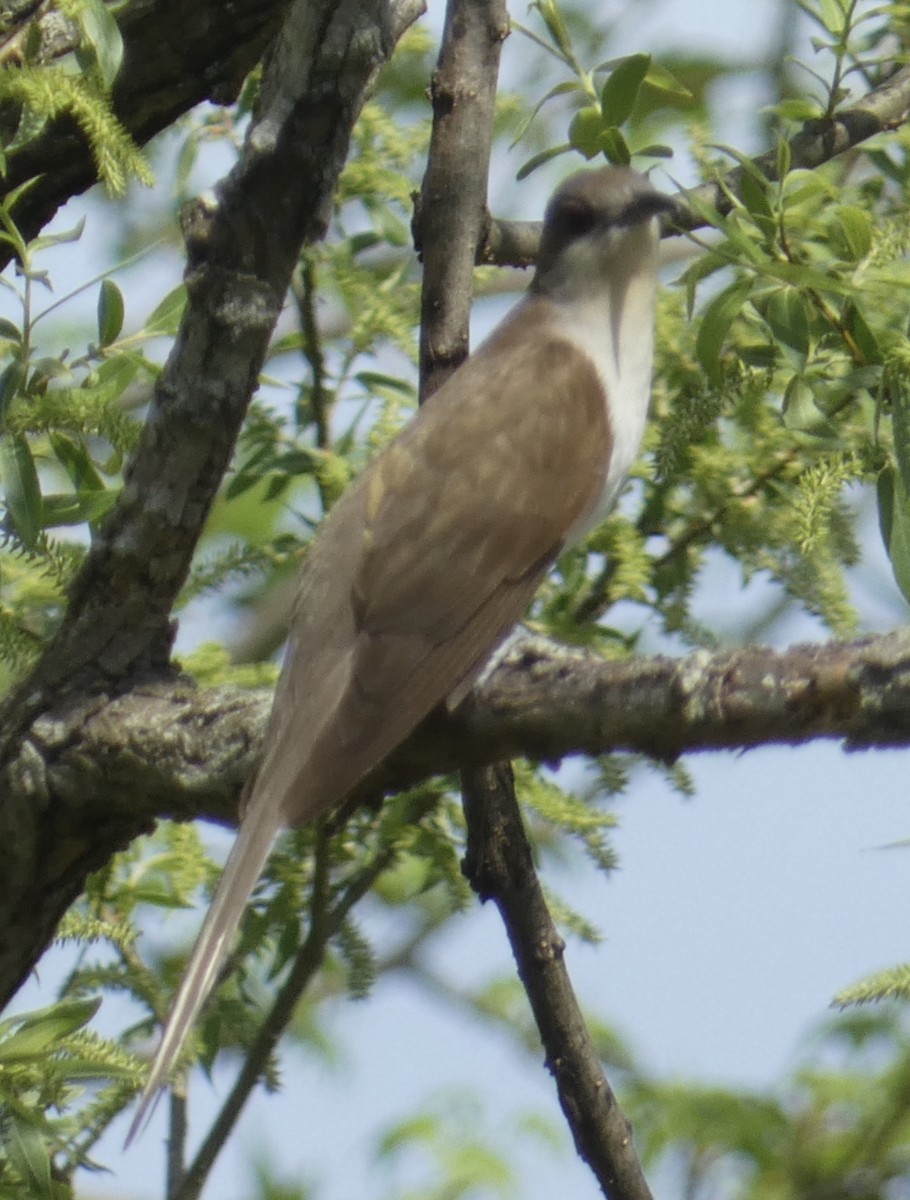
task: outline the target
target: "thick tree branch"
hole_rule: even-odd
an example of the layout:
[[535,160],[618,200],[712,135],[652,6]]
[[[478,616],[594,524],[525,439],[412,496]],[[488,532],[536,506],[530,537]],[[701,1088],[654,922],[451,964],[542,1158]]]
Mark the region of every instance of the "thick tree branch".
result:
[[[409,786],[429,776],[518,756],[554,762],[575,754],[638,753],[669,762],[684,753],[722,749],[745,750],[773,744],[800,745],[821,739],[840,741],[847,750],[910,746],[910,630],[851,641],[798,645],[782,651],[753,646],[718,652],[698,651],[681,659],[639,656],[619,663],[537,638],[518,643],[455,713],[434,712],[364,790]],[[270,702],[269,693],[228,688],[201,689],[168,681],[137,687],[113,699],[83,700],[38,718],[9,773],[19,803],[63,804],[89,823],[101,812],[138,827],[156,818],[233,820],[242,784],[253,769]]]
[[[190,8],[181,0],[132,0],[117,16],[124,42],[124,61],[113,91],[114,111],[136,141],[143,144],[203,100],[227,104],[235,100],[242,83],[277,30],[288,7],[288,0],[232,0],[227,13],[223,0],[196,0]],[[97,173],[86,138],[70,118],[55,121],[39,137],[8,157],[3,187],[8,191],[37,176],[36,182],[16,208],[16,219],[27,238],[36,235],[64,202],[97,182]],[[0,268],[8,262],[11,251],[5,245],[0,250]],[[15,120],[15,115],[0,113],[0,120]],[[64,54],[70,47],[64,44],[53,50]]]
[[[569,755],[633,751],[670,761],[684,752],[838,740],[848,749],[910,745],[910,630],[851,642],[796,646],[784,652],[754,647],[716,653],[700,651],[679,660],[657,657],[611,662],[536,639],[517,646],[456,714],[435,713],[364,789],[403,787],[426,777],[519,756],[554,762]],[[268,694],[180,687],[164,680],[159,686],[138,687],[118,697],[72,700],[37,720],[7,770],[0,831],[9,850],[6,885],[0,897],[0,1004],[16,990],[51,933],[57,915],[82,888],[86,875],[157,817],[234,819],[243,782],[253,770],[270,699]],[[18,905],[33,903],[27,915]]]

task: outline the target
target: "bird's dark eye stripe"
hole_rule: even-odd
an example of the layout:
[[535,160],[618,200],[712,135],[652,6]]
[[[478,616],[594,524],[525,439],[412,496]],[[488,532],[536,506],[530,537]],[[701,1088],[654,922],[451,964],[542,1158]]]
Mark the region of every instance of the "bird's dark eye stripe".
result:
[[664,214],[672,214],[676,209],[676,204],[670,197],[658,192],[649,192],[635,196],[624,207],[618,222],[624,225],[630,225]]

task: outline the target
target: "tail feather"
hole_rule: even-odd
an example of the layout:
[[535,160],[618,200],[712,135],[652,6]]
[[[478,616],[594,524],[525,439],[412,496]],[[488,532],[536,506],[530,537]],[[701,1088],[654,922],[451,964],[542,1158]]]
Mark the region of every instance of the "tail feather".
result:
[[267,805],[258,802],[256,813],[247,815],[239,830],[189,962],[155,1057],[126,1141],[127,1146],[151,1114],[157,1095],[173,1070],[186,1038],[214,984],[227,955],[248,900],[268,857],[281,823],[276,812],[270,812]]

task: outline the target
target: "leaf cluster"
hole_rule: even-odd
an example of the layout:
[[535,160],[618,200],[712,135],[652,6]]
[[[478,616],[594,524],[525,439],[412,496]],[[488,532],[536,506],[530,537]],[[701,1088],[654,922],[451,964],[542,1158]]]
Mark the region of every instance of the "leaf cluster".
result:
[[693,1200],[705,1200],[720,1193],[748,1200],[793,1200],[810,1195],[838,1198],[887,1195],[904,1187],[908,1165],[908,1096],[910,1092],[910,1047],[905,1020],[897,1009],[889,1006],[873,1014],[854,1014],[823,1023],[808,1042],[806,1051],[788,1079],[769,1093],[713,1087],[684,1082],[664,1083],[633,1074],[625,1096],[637,1130],[641,1130],[640,1145],[646,1166],[672,1161],[682,1182],[681,1194]]

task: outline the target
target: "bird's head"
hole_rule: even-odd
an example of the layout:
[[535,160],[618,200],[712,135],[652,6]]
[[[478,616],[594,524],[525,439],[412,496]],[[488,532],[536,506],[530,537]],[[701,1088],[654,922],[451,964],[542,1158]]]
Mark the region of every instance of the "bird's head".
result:
[[659,236],[659,218],[675,211],[675,201],[655,189],[647,177],[627,167],[608,167],[573,174],[558,188],[547,207],[532,291],[558,299],[572,299],[599,292],[640,272],[653,271]]

